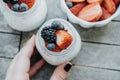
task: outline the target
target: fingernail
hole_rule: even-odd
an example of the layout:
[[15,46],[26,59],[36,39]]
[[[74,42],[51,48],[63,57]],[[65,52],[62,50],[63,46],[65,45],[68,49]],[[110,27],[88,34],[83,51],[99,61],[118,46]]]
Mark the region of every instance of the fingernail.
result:
[[64,69],[67,73],[72,67],[72,64],[67,64],[64,68]]

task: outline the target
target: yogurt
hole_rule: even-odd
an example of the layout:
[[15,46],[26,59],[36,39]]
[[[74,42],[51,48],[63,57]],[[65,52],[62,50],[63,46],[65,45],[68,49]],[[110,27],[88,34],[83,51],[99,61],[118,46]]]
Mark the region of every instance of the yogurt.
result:
[[[81,48],[81,39],[78,33],[74,27],[68,22],[62,19],[53,19],[51,20],[50,20],[43,24],[42,26],[37,33],[36,38],[36,45],[37,49],[41,55],[49,64],[56,65],[62,64],[62,63],[70,61],[76,56],[77,56],[77,54],[81,53],[79,52]],[[54,52],[47,49],[44,43],[44,41],[42,37],[41,36],[41,31],[45,26],[49,26],[53,21],[56,21],[54,20],[59,21],[63,24],[65,28],[68,32],[69,33],[71,34],[73,39],[72,42],[69,47],[59,52]]]
[[42,24],[46,17],[47,11],[46,1],[44,0],[35,0],[35,2],[33,6],[28,10],[24,12],[16,12],[12,10],[8,7],[6,3],[3,2],[3,0],[0,0],[0,9],[9,25],[14,29],[20,31],[31,31],[37,28]]

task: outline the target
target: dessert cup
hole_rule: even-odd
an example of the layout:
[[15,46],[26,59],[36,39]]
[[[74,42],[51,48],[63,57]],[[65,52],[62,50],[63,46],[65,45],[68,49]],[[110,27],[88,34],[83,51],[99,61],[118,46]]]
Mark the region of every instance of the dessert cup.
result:
[[[68,22],[62,19],[52,19],[48,21],[42,25],[42,26],[37,33],[36,38],[36,45],[37,49],[43,58],[50,64],[54,65],[58,65],[71,60],[80,53],[81,45],[81,39],[78,33],[74,27]],[[41,31],[45,26],[49,26],[53,21],[56,21],[54,20],[59,21],[64,25],[66,31],[67,29],[69,34],[70,33],[73,39],[73,40],[69,47],[66,47],[68,48],[59,52],[55,52],[48,50],[45,46],[43,38],[41,36]]]
[[120,3],[116,11],[112,16],[107,19],[102,21],[92,22],[88,22],[84,20],[80,19],[73,14],[66,5],[65,0],[60,0],[60,3],[62,11],[65,13],[70,21],[76,24],[78,24],[82,27],[85,28],[98,27],[102,27],[109,23],[110,22],[115,18],[120,15]]
[[0,0],[0,9],[9,25],[14,29],[20,31],[31,31],[37,28],[42,24],[46,17],[47,12],[47,8],[45,0],[35,0],[35,2],[33,6],[28,10],[24,12],[16,12],[12,10],[8,7],[6,3],[3,2],[3,0]]

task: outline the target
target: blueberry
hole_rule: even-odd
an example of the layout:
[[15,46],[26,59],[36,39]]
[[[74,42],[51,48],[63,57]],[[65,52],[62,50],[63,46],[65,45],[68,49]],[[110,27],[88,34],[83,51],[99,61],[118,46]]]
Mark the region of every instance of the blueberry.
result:
[[21,3],[20,6],[20,11],[27,11],[28,9],[28,5],[24,3]]
[[20,6],[19,4],[14,4],[11,9],[14,11],[18,11]]
[[19,0],[9,0],[11,4],[15,4],[19,2]]
[[66,2],[67,7],[70,8],[74,5],[73,4],[72,2]]
[[4,0],[2,1],[8,4],[10,3],[10,0]]
[[62,24],[58,21],[53,21],[51,25],[51,28],[55,29],[59,29],[57,28]]
[[64,25],[61,24],[58,29],[63,30],[64,30]]
[[49,50],[51,50],[55,49],[55,44],[53,43],[49,43],[47,46],[48,51]]

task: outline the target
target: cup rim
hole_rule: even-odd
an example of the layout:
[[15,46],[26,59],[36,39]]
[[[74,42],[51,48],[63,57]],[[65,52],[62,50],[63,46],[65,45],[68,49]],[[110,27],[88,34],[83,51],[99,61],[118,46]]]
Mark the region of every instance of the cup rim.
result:
[[61,0],[62,2],[63,4],[64,2],[63,6],[64,4],[64,8],[68,11],[66,11],[67,15],[69,14],[73,17],[79,22],[83,22],[83,23],[91,25],[100,24],[104,22],[111,21],[111,20],[119,15],[120,15],[120,2],[115,12],[112,16],[105,20],[94,22],[89,22],[79,18],[74,15],[69,9],[66,4],[65,5],[65,0]]
[[[52,19],[45,22],[39,30],[38,30],[37,34],[36,38],[37,36],[36,42],[40,44],[36,44],[42,47],[43,50],[44,48],[46,52],[49,52],[49,55],[58,56],[63,55],[67,55],[70,51],[74,49],[73,44],[75,44],[76,40],[76,37],[75,39],[74,37],[72,42],[67,49],[66,51],[66,49],[59,52],[54,52],[49,50],[43,46],[41,45],[40,40],[41,42],[40,37],[41,37],[40,34],[41,30],[45,25],[46,27],[46,24],[55,20],[64,22],[65,24],[69,25],[70,29],[71,28],[75,30],[71,30],[72,32],[72,34],[76,34],[76,33],[72,31],[76,31],[77,30],[73,27],[74,26],[65,20],[57,18],[53,19]],[[43,40],[42,37],[41,39]],[[72,36],[73,36],[74,35],[72,35]],[[80,39],[81,41],[81,38]],[[81,47],[81,44],[80,45]]]

